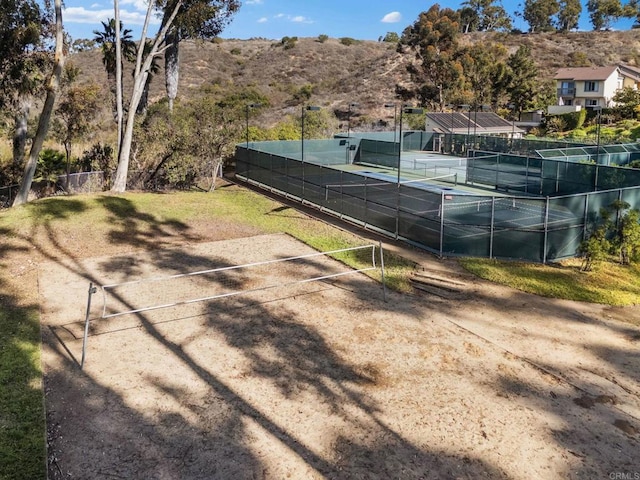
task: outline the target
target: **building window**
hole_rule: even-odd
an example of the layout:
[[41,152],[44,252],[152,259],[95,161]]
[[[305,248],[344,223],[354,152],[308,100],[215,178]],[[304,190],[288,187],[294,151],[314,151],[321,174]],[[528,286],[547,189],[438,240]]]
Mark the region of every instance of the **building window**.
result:
[[573,105],[573,99],[568,99],[564,100],[564,105],[571,106]]
[[591,107],[598,106],[598,100],[594,99],[587,99],[586,101],[586,105],[587,107]]
[[597,92],[598,90],[598,82],[592,81],[585,81],[585,86],[584,91],[587,92]]
[[558,96],[573,96],[575,93],[575,82],[563,81],[561,82],[560,83],[560,87],[558,92]]

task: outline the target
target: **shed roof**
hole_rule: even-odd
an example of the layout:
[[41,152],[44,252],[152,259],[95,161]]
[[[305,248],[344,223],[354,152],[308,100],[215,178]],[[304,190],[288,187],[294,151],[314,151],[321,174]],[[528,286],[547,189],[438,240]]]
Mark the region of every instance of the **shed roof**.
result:
[[478,134],[486,133],[486,134],[509,133],[513,132],[518,133],[523,133],[523,131],[514,125],[514,123],[503,118],[492,112],[468,112],[463,113],[457,112],[446,113],[430,112],[427,115],[427,125],[431,127],[434,131],[438,131],[444,133],[465,133],[472,131]]

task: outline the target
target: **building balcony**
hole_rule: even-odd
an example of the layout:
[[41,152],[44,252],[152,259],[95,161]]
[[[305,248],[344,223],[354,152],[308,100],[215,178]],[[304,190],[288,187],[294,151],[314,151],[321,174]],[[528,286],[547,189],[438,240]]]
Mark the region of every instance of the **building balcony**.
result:
[[574,97],[576,92],[576,88],[558,88],[557,91],[557,97]]

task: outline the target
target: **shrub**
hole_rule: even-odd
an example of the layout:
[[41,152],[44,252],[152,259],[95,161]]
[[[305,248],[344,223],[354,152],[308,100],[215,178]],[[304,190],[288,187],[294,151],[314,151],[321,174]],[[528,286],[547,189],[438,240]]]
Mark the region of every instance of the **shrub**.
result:
[[635,141],[636,140],[639,138],[640,138],[640,125],[630,129],[630,135],[631,139]]
[[545,124],[547,134],[549,134],[562,132],[566,130],[566,122],[563,115],[556,116],[547,117]]
[[294,48],[298,40],[298,37],[290,37],[286,36],[281,39],[281,44],[284,48],[286,50]]
[[343,37],[339,39],[341,44],[346,46],[350,46],[358,42],[354,39],[350,37]]
[[608,254],[618,255],[621,265],[627,265],[640,261],[640,212],[636,209],[630,209],[630,205],[626,202],[618,200],[614,202],[606,208],[601,209],[600,214],[601,220],[590,236],[581,243],[578,251],[583,258],[582,271],[592,270],[593,265],[605,259]]
[[611,248],[611,244],[607,238],[607,231],[605,227],[599,227],[585,240],[580,245],[578,249],[578,253],[583,260],[581,267],[581,271],[591,271],[596,266],[608,258],[609,252]]
[[589,59],[585,53],[581,51],[574,51],[569,54],[568,57],[569,62],[569,66],[574,67],[587,67],[591,65],[591,63]]
[[387,32],[387,33],[382,40],[384,42],[394,43],[398,43],[400,39],[398,34],[395,32]]
[[310,99],[316,88],[311,84],[307,84],[300,87],[293,95],[294,99],[299,103]]
[[587,131],[581,128],[577,128],[579,129],[575,129],[568,134],[568,138],[577,139],[581,139],[585,138],[587,135]]
[[581,128],[583,126],[586,119],[587,113],[586,109],[582,109],[577,112],[573,112],[561,115],[559,116],[565,121],[565,126],[567,130],[572,130]]
[[640,169],[640,160],[634,160],[627,165],[627,166],[631,168],[633,168]]
[[320,34],[318,37],[317,41],[320,43],[324,43],[329,39],[328,35],[324,34]]
[[231,48],[230,53],[233,55],[240,55],[241,53],[241,49],[236,47],[232,49]]
[[66,158],[65,154],[54,149],[47,148],[42,150],[38,160],[36,172],[36,177],[46,179],[52,180],[59,175],[64,173],[66,168]]
[[112,172],[114,165],[114,153],[113,148],[109,145],[96,144],[92,145],[90,149],[83,152],[82,156],[79,160],[79,165],[82,171],[103,171],[106,173]]

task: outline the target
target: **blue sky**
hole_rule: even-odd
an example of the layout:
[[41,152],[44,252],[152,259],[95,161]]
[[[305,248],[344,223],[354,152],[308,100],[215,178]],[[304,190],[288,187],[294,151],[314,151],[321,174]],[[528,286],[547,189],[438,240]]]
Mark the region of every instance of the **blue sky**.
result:
[[[336,38],[349,37],[365,40],[375,40],[389,32],[401,33],[404,28],[416,20],[420,12],[427,10],[434,3],[418,0],[242,0],[242,6],[220,37],[245,39],[259,37],[278,40],[285,36],[314,37],[323,34]],[[93,38],[93,30],[101,30],[101,22],[113,16],[113,3],[105,0],[94,1],[66,0],[66,8],[63,14],[66,31],[74,38]],[[120,13],[124,26],[134,31],[134,40],[139,37],[146,10],[146,0],[120,0]],[[503,0],[503,7],[514,17],[513,12],[520,9],[521,0]],[[592,30],[584,4],[580,25],[581,29]],[[441,7],[460,8],[461,1],[445,0],[438,2]],[[519,18],[513,18],[514,26],[526,31],[528,26]],[[628,29],[631,22],[626,19],[613,27],[620,29]]]

